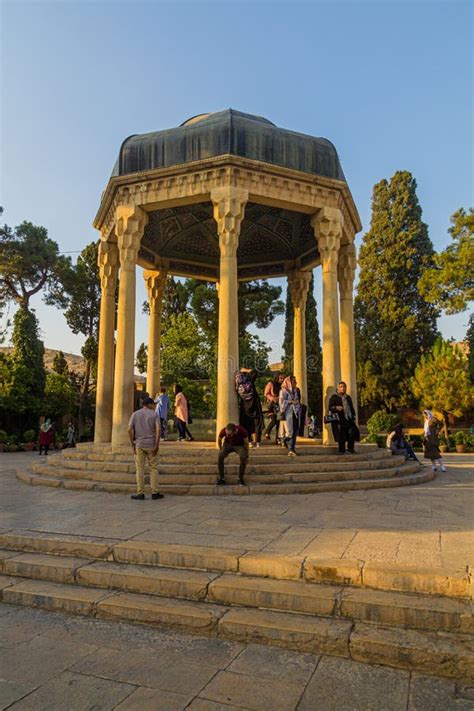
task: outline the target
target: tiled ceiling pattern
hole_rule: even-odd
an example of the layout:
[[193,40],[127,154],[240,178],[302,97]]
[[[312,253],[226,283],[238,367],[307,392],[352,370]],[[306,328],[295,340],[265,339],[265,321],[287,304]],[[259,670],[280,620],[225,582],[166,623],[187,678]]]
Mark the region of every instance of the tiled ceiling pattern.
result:
[[[284,264],[302,257],[302,263],[307,263],[318,257],[315,240],[308,216],[294,211],[248,203],[246,207],[244,220],[242,224],[238,252],[239,274],[247,278],[252,275],[252,265],[256,265],[256,272],[261,273],[263,264],[268,264],[268,276],[277,276],[285,272]],[[213,216],[211,203],[199,203],[152,212],[142,240],[142,256],[153,254],[165,259],[204,265],[211,268],[217,269],[219,262],[219,250],[216,226]]]

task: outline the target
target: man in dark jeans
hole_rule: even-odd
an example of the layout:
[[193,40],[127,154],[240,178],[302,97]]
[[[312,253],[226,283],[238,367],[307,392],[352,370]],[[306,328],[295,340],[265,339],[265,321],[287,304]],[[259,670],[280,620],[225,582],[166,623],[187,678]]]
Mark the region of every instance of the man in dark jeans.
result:
[[238,455],[240,460],[239,475],[239,486],[245,485],[244,476],[249,454],[249,439],[247,431],[242,427],[233,423],[228,423],[224,429],[222,429],[218,436],[218,445],[219,449],[218,460],[218,468],[219,478],[216,484],[221,485],[225,484],[224,471],[224,462],[226,458],[230,453],[234,452]]
[[329,401],[329,411],[337,414],[339,418],[338,422],[332,423],[333,434],[335,439],[338,443],[339,453],[344,455],[346,441],[347,443],[347,451],[351,454],[355,454],[354,446],[355,436],[355,411],[351,397],[346,393],[347,387],[345,382],[341,381],[338,385],[336,393],[332,395]]

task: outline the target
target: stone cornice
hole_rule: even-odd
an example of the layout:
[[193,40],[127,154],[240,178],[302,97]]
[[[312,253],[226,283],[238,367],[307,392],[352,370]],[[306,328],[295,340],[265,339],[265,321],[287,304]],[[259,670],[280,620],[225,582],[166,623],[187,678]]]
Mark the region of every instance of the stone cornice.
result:
[[297,210],[310,214],[325,206],[338,208],[343,216],[346,233],[351,240],[362,227],[350,190],[345,182],[274,165],[229,155],[224,155],[217,158],[187,163],[176,166],[115,177],[111,178],[103,194],[101,203],[93,225],[101,231],[104,238],[111,233],[115,219],[116,207],[120,204],[141,207],[145,210],[158,209],[160,204],[199,202],[209,200],[211,191],[226,186],[248,190],[250,201]]

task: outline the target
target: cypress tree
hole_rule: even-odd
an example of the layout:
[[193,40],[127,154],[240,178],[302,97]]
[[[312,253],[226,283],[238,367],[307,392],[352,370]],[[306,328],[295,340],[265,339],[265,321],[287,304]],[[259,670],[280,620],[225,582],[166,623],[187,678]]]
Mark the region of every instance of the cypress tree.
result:
[[[306,318],[306,337],[308,392],[308,405],[311,412],[319,415],[322,410],[322,354],[317,313],[317,305],[314,296],[314,274],[312,274],[309,286],[305,312]],[[290,292],[287,288],[285,312],[285,328],[283,345],[285,369],[292,370],[293,366],[293,344],[294,310]]]
[[355,316],[358,370],[358,383],[360,403],[371,411],[381,407],[391,410],[400,405],[409,404],[411,400],[410,381],[421,355],[432,346],[437,336],[436,320],[438,313],[436,307],[426,302],[419,292],[418,283],[423,273],[434,265],[434,251],[416,194],[416,181],[408,171],[397,171],[389,182],[385,179],[374,186],[372,202],[372,216],[370,229],[364,237],[359,256],[360,275],[355,303]]

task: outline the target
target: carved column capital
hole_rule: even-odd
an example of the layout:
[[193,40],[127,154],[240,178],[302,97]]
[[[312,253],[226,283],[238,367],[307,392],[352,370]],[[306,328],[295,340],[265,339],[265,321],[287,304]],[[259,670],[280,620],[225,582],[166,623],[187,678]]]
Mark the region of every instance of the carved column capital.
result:
[[115,293],[119,261],[118,256],[118,249],[116,244],[108,241],[101,240],[99,244],[98,255],[99,277],[100,275],[101,288],[103,294],[112,295]]
[[334,271],[337,267],[339,249],[342,236],[343,224],[343,217],[341,212],[338,208],[323,207],[319,212],[312,216],[311,221],[317,242],[322,261],[323,271]]
[[164,290],[167,274],[166,270],[150,270],[144,269],[143,274],[148,294],[150,308],[150,312],[154,312],[157,308],[161,308],[161,302]]
[[120,266],[122,270],[133,270],[135,267],[142,237],[145,227],[148,222],[148,216],[146,212],[138,206],[128,205],[119,205],[116,210],[116,221],[115,228],[120,256]]
[[217,224],[221,257],[228,257],[235,256],[237,251],[239,239],[241,224],[244,218],[245,208],[248,198],[248,191],[230,186],[225,186],[211,191],[211,199],[214,209],[213,214]]
[[294,307],[304,309],[306,304],[309,286],[311,279],[311,272],[295,269],[288,272],[288,287]]
[[338,277],[341,299],[352,297],[353,285],[357,263],[356,249],[354,243],[341,246],[339,253],[338,266]]

